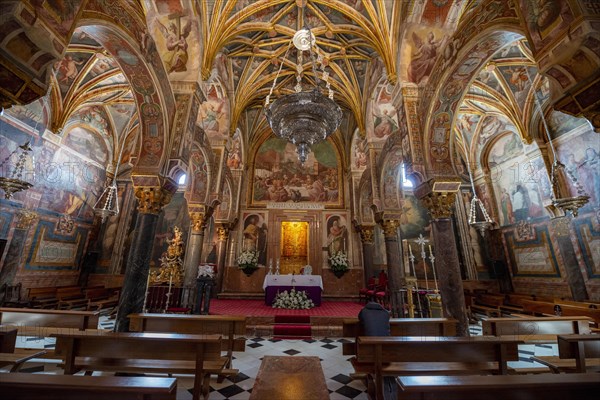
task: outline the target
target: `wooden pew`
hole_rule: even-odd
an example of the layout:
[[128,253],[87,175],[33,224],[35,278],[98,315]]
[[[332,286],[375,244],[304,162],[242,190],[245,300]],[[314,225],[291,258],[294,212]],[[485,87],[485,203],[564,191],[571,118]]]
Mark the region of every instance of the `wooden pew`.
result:
[[[233,352],[236,351],[245,351],[246,338],[242,337],[236,337],[236,335],[245,335],[246,331],[246,316],[204,315],[170,314],[138,313],[140,314],[129,314],[130,324],[129,328],[133,332],[157,332],[191,334],[218,334],[224,337],[222,350],[226,352],[228,361],[226,367],[231,369]],[[227,370],[224,375],[230,374]]]
[[53,308],[57,307],[58,303],[58,299],[56,297],[57,287],[38,287],[36,288],[28,288],[28,298],[30,302],[32,308]]
[[29,400],[33,399],[56,400],[94,400],[107,399],[130,400],[176,400],[177,383],[176,378],[141,377],[89,376],[54,375],[44,374],[12,373],[10,374],[0,374],[0,392],[12,400]]
[[224,368],[227,361],[225,357],[221,357],[221,335],[201,335],[117,332],[84,332],[68,334],[55,334],[56,340],[56,354],[63,359],[65,374],[72,374],[85,369],[86,374],[96,371],[182,373],[195,375],[193,399],[198,400],[202,392],[208,398],[210,374],[220,374]]
[[577,372],[581,373],[593,371],[600,371],[600,335],[562,335],[558,336],[558,344],[559,356],[542,356],[534,357],[534,360],[546,365],[555,373],[566,372]]
[[482,322],[483,335],[502,337],[506,336],[510,337],[514,337],[527,343],[556,343],[558,335],[565,334],[591,334],[589,324],[591,319],[587,317],[529,317],[527,318],[491,318]]
[[501,316],[501,311],[500,307],[504,305],[504,295],[499,295],[489,294],[478,294],[473,298],[469,308],[470,308],[471,312],[476,312],[484,314],[488,317],[497,317]]
[[588,373],[588,374],[501,375],[477,376],[402,376],[397,378],[398,388],[398,399],[407,400],[462,400],[466,399],[489,400],[495,400],[499,399],[508,400],[536,399],[553,400],[591,400],[597,398],[600,387],[600,380],[598,374]]
[[[424,336],[456,336],[456,328],[458,321],[454,319],[440,318],[392,318],[390,321],[390,336],[411,336],[415,337]],[[349,318],[343,320],[343,337],[348,338],[354,338],[354,341],[349,343],[343,343],[343,355],[356,355],[356,339],[360,336],[364,336],[364,331],[357,318]]]
[[566,316],[586,316],[591,318],[596,325],[600,324],[600,309],[596,309],[587,307],[581,307],[565,304],[560,304],[547,302],[527,300],[523,300],[522,303],[524,309],[536,314],[539,314],[549,316],[557,315]]
[[13,327],[0,326],[0,353],[10,353],[14,352],[16,342],[17,334],[17,329]]
[[383,399],[383,376],[422,375],[453,375],[462,374],[466,375],[497,374],[507,374],[508,370],[507,361],[518,361],[518,344],[523,343],[518,340],[477,336],[473,337],[362,337],[357,338],[357,355],[351,361],[357,373],[364,373],[375,377],[375,395],[378,400]]
[[99,288],[91,288],[85,290],[85,296],[87,300],[87,305],[86,307],[87,311],[99,311],[105,308],[109,308],[117,306],[118,304],[120,292],[120,288],[106,288],[103,287]]
[[58,301],[57,309],[66,309],[70,310],[74,308],[87,308],[88,301],[80,287],[67,287],[63,288],[58,288],[56,294]]

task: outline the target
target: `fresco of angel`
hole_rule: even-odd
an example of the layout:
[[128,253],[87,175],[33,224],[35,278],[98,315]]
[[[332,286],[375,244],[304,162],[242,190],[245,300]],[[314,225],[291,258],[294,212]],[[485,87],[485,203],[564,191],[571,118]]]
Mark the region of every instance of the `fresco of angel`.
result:
[[430,31],[427,35],[426,40],[422,40],[414,31],[412,34],[412,40],[416,49],[416,50],[413,54],[413,58],[408,67],[408,77],[411,82],[418,83],[429,77],[437,57],[439,49],[443,48],[448,39],[446,35],[440,40],[436,40],[434,32]]
[[190,18],[182,29],[181,22],[181,17],[177,17],[176,20],[171,20],[168,25],[168,29],[157,19],[159,29],[166,41],[167,52],[164,58],[164,60],[168,73],[177,72],[182,72],[187,71],[188,54],[187,49],[188,49],[187,38],[190,34],[192,25]]

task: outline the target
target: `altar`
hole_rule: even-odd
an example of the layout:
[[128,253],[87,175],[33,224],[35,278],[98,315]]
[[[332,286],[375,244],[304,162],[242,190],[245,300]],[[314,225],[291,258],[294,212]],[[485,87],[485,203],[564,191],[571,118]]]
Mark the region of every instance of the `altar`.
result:
[[265,292],[265,304],[271,306],[278,292],[289,291],[294,287],[298,291],[306,291],[307,295],[317,307],[321,305],[321,295],[323,288],[322,279],[320,275],[266,275],[263,285],[263,288]]

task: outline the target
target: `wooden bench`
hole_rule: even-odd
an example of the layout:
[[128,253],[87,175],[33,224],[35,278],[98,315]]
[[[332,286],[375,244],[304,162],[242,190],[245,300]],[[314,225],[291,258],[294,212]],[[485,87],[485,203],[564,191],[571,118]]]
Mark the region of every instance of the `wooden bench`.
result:
[[54,375],[44,374],[12,373],[10,374],[0,374],[0,392],[12,400],[29,400],[34,399],[57,400],[105,399],[132,400],[176,400],[177,383],[176,378],[141,377],[89,376]]
[[30,302],[32,308],[53,308],[57,307],[58,303],[58,299],[56,297],[57,287],[39,287],[37,288],[28,288],[28,299]]
[[83,369],[88,374],[94,371],[182,373],[194,375],[194,386],[193,399],[198,400],[202,392],[207,399],[209,391],[210,374],[221,374],[227,361],[225,357],[221,357],[221,335],[197,335],[154,333],[105,332],[84,332],[69,334],[56,334],[56,354],[63,359],[65,374],[73,374]]
[[100,288],[91,288],[85,290],[85,296],[87,300],[87,305],[86,307],[87,311],[99,311],[106,308],[116,307],[118,304],[120,292],[120,288],[106,288],[102,287]]
[[553,400],[591,400],[597,398],[600,387],[600,380],[598,374],[588,373],[589,374],[502,375],[476,376],[402,376],[397,378],[398,388],[398,399],[407,400],[462,400],[466,399],[489,400],[495,400],[499,399],[508,400],[536,399]]
[[591,334],[589,323],[591,318],[583,317],[524,317],[522,318],[490,318],[482,322],[483,335],[502,337],[504,336],[513,337],[528,343],[556,343],[558,335],[565,334]]
[[559,315],[564,316],[586,316],[591,318],[596,325],[600,324],[600,309],[596,309],[587,307],[569,305],[538,301],[528,300],[523,300],[522,303],[524,309],[536,314],[555,316]]
[[[245,351],[246,338],[242,337],[236,337],[236,335],[245,335],[246,331],[246,316],[204,315],[168,314],[138,313],[140,314],[129,314],[130,324],[129,328],[133,332],[156,332],[190,334],[217,334],[223,337],[222,350],[226,352],[226,356],[228,361],[226,366],[228,369],[232,367],[232,362],[233,352],[241,352]],[[230,371],[225,371],[225,375],[230,374]]]
[[0,353],[10,353],[14,352],[16,342],[17,334],[17,329],[13,327],[0,326]]
[[482,294],[478,294],[471,298],[471,302],[468,306],[471,312],[475,312],[486,315],[486,317],[497,317],[501,316],[501,312],[500,307],[504,305],[504,295]]
[[19,371],[23,364],[28,361],[34,358],[39,358],[43,356],[46,352],[45,350],[39,350],[26,353],[0,353],[0,367],[4,367],[8,365],[12,365],[10,372],[15,372]]
[[80,287],[68,287],[64,288],[58,288],[56,294],[58,301],[57,308],[70,310],[74,308],[87,308],[88,301]]
[[518,340],[477,336],[471,337],[359,337],[357,341],[357,355],[351,361],[356,372],[367,374],[374,377],[375,385],[375,398],[379,400],[383,399],[383,376],[422,375],[456,375],[507,374],[508,370],[507,361],[518,361],[518,344],[523,343]]
[[[456,328],[458,321],[454,319],[440,318],[394,318],[390,320],[390,336],[411,336],[416,337],[425,336],[456,336]],[[343,343],[343,355],[356,355],[356,339],[360,336],[364,336],[363,328],[357,318],[349,318],[343,320],[343,337],[348,338],[354,338],[353,342]]]
[[558,344],[559,356],[542,356],[534,357],[534,360],[548,366],[554,373],[567,372],[579,372],[600,371],[600,335],[593,335],[562,335],[558,336]]

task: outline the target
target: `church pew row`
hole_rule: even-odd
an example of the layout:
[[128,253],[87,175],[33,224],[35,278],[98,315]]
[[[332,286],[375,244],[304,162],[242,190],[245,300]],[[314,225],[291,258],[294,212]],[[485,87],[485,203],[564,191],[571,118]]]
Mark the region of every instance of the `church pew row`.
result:
[[398,385],[398,400],[462,400],[466,399],[489,400],[501,399],[506,400],[536,399],[553,400],[591,400],[597,398],[600,387],[600,380],[597,373],[589,373],[585,374],[567,374],[555,375],[551,374],[533,375],[499,375],[477,376],[403,376],[396,378]]
[[384,399],[383,390],[383,376],[420,375],[457,375],[508,374],[508,368],[507,361],[518,361],[518,346],[522,341],[510,339],[483,337],[366,337],[362,336],[357,339],[356,356],[350,360],[357,374],[364,374],[374,378],[375,386],[374,399],[379,400]]
[[177,385],[176,378],[142,377],[90,376],[57,375],[20,373],[11,373],[9,374],[0,374],[0,392],[7,398],[14,400],[29,400],[34,399],[57,400],[96,400],[112,398],[122,400],[176,400]]
[[223,336],[222,346],[222,350],[226,352],[226,356],[228,361],[226,367],[231,369],[233,352],[241,352],[245,351],[246,338],[238,336],[246,334],[246,316],[208,315],[159,314],[149,313],[129,314],[130,325],[129,326],[131,332],[147,332],[191,334],[217,334]]
[[56,334],[56,355],[63,359],[65,374],[71,375],[81,370],[86,371],[86,375],[96,371],[164,373],[194,374],[193,400],[198,400],[202,393],[207,399],[209,391],[210,374],[221,375],[227,362],[226,358],[221,356],[221,335],[189,335],[185,334],[104,332],[90,333],[84,332],[69,334]]
[[587,317],[525,317],[521,318],[492,318],[482,321],[482,325],[483,335],[502,337],[513,337],[522,340],[527,343],[557,343],[557,335],[572,334],[591,334],[590,326],[591,318]]
[[[392,318],[390,321],[390,332],[391,336],[409,336],[418,337],[441,336],[456,336],[456,329],[458,321],[454,319],[440,318]],[[357,338],[364,335],[364,331],[357,318],[349,318],[343,320],[343,338],[353,338],[353,342],[343,343],[343,355],[355,355]]]
[[[554,373],[567,372],[577,372],[581,373],[588,372],[596,372],[600,371],[600,335],[578,335],[562,335],[558,336],[558,344],[559,356],[540,356],[534,357],[534,360],[548,366]],[[600,375],[598,379],[600,382]]]
[[10,372],[15,372],[19,370],[24,363],[34,358],[38,358],[45,354],[46,350],[38,350],[26,353],[14,353],[15,349],[17,334],[17,329],[13,327],[0,326],[0,369],[10,365]]

